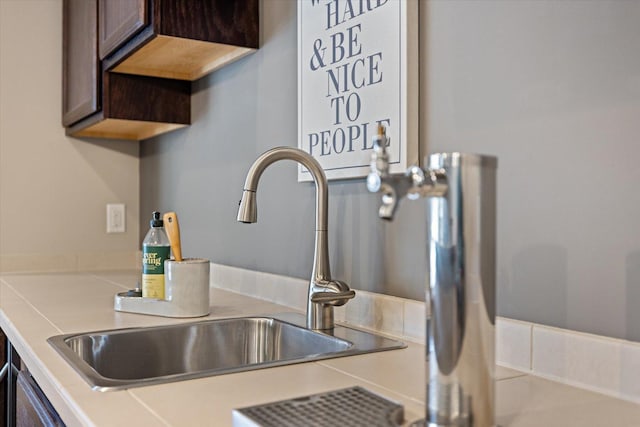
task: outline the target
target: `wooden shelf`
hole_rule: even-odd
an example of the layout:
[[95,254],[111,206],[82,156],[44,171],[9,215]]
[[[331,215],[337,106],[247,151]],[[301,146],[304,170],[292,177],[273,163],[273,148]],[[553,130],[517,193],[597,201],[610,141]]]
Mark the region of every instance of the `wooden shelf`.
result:
[[159,35],[114,67],[113,71],[130,74],[152,76],[175,79],[194,81],[208,74],[225,65],[241,58],[257,49],[231,45],[167,36]]
[[130,120],[116,119],[104,119],[74,132],[72,128],[67,134],[77,137],[108,138],[140,141],[145,139],[185,127],[185,124],[177,124]]

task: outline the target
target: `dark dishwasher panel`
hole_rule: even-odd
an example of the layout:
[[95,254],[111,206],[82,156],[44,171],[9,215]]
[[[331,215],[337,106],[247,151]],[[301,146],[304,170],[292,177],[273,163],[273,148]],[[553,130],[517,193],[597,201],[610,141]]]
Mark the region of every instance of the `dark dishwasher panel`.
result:
[[31,376],[28,371],[24,370],[19,372],[16,385],[16,427],[62,427],[65,425],[45,395]]

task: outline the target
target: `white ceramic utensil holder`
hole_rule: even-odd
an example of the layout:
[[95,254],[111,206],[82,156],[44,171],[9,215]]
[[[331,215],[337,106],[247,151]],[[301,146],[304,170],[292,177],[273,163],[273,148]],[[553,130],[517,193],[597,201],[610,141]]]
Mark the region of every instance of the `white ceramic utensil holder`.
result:
[[166,260],[164,264],[165,278],[165,300],[157,299],[127,296],[123,293],[115,294],[114,309],[120,311],[168,317],[177,317],[181,318],[205,316],[209,314],[209,260],[193,258],[180,261]]

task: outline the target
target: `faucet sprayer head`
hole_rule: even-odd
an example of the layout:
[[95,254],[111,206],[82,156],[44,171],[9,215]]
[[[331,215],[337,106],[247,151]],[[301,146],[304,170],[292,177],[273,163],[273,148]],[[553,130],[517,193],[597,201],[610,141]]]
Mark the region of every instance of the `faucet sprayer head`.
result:
[[242,195],[242,197],[239,203],[237,218],[237,222],[248,223],[253,223],[257,222],[257,215],[256,192],[254,191],[244,189]]

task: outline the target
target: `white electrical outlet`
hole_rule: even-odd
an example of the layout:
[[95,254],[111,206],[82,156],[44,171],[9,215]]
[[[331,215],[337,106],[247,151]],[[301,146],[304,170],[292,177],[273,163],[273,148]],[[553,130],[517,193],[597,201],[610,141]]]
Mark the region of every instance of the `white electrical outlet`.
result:
[[125,232],[125,204],[107,204],[106,207],[106,233],[121,233]]

